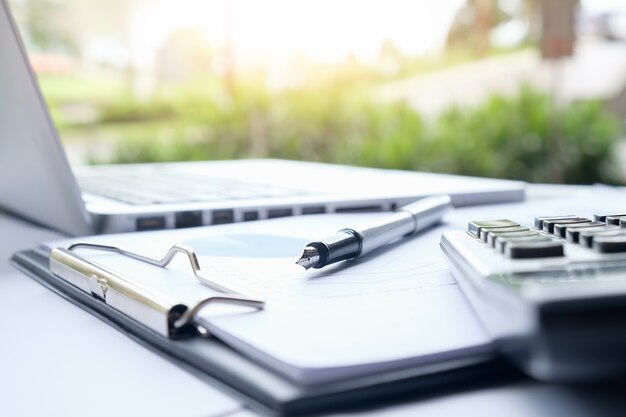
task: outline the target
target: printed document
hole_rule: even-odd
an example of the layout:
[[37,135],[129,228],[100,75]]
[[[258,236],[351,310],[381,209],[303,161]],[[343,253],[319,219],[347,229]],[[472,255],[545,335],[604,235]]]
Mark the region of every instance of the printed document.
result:
[[[355,226],[388,215],[381,214],[340,214],[293,217],[264,221],[178,230],[90,237],[80,241],[113,245],[160,260],[173,244],[181,243],[191,247],[198,254],[202,273],[266,299],[266,309],[257,311],[239,307],[219,308],[209,306],[200,313],[197,321],[230,346],[292,379],[302,383],[321,383],[491,352],[495,347],[482,328],[447,267],[438,246],[443,227],[434,228],[353,261],[341,262],[319,270],[305,270],[295,263],[306,243],[323,238],[344,227]],[[139,280],[148,287],[155,280],[165,280],[180,297],[189,302],[212,291],[194,279],[184,259],[178,259],[172,267],[166,270],[115,254],[84,251],[81,255],[122,275]],[[47,248],[69,245],[69,240],[47,244]]]

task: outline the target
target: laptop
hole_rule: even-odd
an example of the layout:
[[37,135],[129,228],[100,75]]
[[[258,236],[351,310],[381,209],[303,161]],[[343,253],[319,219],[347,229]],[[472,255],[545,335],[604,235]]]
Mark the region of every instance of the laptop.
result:
[[286,216],[337,212],[389,210],[428,195],[444,193],[450,194],[455,205],[503,202],[524,199],[524,184],[519,182],[400,171],[363,168],[297,161],[277,160],[243,160],[71,167],[69,163],[26,54],[24,46],[6,0],[0,0],[0,158],[0,207],[30,221],[76,236],[99,233],[125,232],[211,225]]

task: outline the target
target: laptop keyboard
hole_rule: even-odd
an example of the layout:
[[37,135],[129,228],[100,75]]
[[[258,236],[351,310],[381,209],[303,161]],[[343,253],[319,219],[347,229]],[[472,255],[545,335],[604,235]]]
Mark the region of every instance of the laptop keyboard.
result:
[[134,205],[165,204],[196,202],[206,202],[230,199],[244,199],[284,197],[307,194],[305,190],[280,187],[263,184],[258,184],[216,177],[200,176],[189,174],[170,172],[165,175],[156,175],[152,172],[138,172],[130,173],[125,170],[115,171],[112,170],[100,173],[91,173],[78,176],[78,182],[82,191]]

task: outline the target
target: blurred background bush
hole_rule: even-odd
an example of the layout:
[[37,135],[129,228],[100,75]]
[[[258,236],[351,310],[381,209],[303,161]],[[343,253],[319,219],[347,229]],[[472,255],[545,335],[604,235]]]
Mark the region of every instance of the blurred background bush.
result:
[[181,95],[175,99],[137,103],[122,100],[102,107],[95,124],[106,129],[110,126],[117,139],[117,144],[105,159],[95,153],[90,156],[92,163],[159,162],[265,156],[269,157],[341,163],[375,167],[439,172],[492,177],[522,179],[535,182],[551,181],[549,140],[552,129],[558,129],[562,140],[563,180],[568,183],[617,182],[619,178],[613,150],[621,133],[619,120],[603,110],[598,101],[576,102],[552,114],[549,96],[524,85],[517,94],[508,97],[493,95],[480,105],[468,107],[451,106],[434,119],[426,119],[404,103],[377,104],[366,98],[352,95],[339,89],[300,91],[268,97],[267,92],[242,89],[227,106],[213,103],[211,96],[203,97]]
[[[159,0],[100,1],[94,0],[11,0],[45,97],[73,163],[96,164],[271,157],[548,182],[583,183],[623,183],[626,152],[622,144],[626,111],[626,54],[624,10],[614,2],[601,7],[597,1],[551,0],[547,8],[541,0],[451,0],[435,5],[388,2],[294,5],[287,1],[248,2],[241,0],[163,2]],[[551,52],[538,22],[548,13],[571,17],[571,52],[560,43]],[[301,38],[318,13],[329,37]],[[343,38],[349,26],[355,40],[361,33],[368,43],[349,45]],[[263,28],[251,27],[249,35],[235,29],[256,24],[248,15],[256,13]],[[251,40],[273,33],[262,47]],[[289,29],[295,39],[291,45],[284,38]],[[308,41],[310,49],[295,44]],[[253,44],[262,51],[249,52]]]

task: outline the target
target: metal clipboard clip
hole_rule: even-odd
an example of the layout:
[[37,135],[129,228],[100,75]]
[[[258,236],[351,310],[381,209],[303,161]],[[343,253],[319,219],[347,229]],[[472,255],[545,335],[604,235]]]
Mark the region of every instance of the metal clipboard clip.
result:
[[[160,261],[113,246],[85,243],[76,243],[66,248],[54,248],[49,257],[49,264],[51,272],[62,279],[78,287],[114,308],[167,337],[174,338],[196,335],[208,335],[207,330],[193,322],[195,315],[204,307],[210,304],[228,304],[263,309],[265,304],[264,300],[251,296],[246,296],[239,290],[225,283],[218,277],[210,279],[203,275],[196,255],[193,249],[187,246],[177,244],[171,247],[165,256]],[[177,254],[187,255],[194,277],[203,284],[220,293],[202,298],[189,306],[165,291],[160,292],[144,284],[136,282],[92,261],[76,255],[77,249],[88,249],[115,253],[162,268],[167,267]]]

